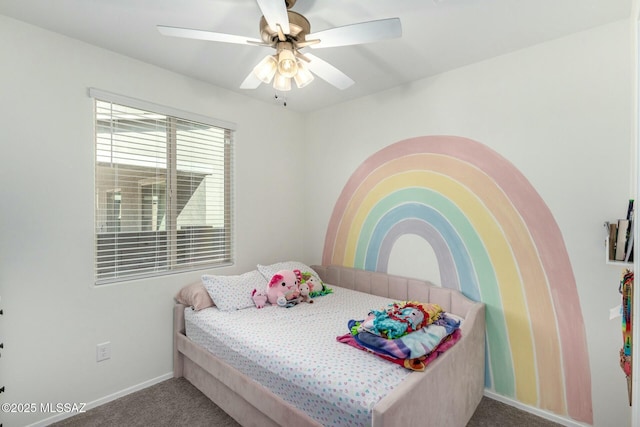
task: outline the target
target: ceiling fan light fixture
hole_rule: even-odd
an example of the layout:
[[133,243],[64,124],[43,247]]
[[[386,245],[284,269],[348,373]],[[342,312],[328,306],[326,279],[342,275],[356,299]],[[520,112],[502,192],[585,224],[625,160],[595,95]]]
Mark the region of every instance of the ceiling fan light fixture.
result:
[[276,59],[273,55],[268,55],[262,60],[256,66],[253,71],[255,76],[260,80],[265,83],[270,83],[274,76],[276,72],[278,67],[278,63]]
[[279,74],[280,74],[289,78],[295,76],[298,70],[298,66],[297,61],[293,52],[292,48],[284,47],[278,54],[278,61],[277,65]]
[[273,84],[274,89],[278,91],[282,91],[282,92],[291,90],[291,78],[283,75],[278,72],[278,73],[275,74],[275,78]]
[[294,77],[295,82],[298,88],[302,88],[306,86],[314,80],[314,76],[313,75],[302,61],[299,60],[297,64],[298,70]]

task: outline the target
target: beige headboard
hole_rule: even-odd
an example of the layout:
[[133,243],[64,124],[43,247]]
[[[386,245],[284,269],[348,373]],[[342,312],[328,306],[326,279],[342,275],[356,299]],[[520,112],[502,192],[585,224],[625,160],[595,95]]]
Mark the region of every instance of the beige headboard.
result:
[[389,298],[400,301],[406,300],[437,303],[446,311],[466,318],[472,308],[476,308],[485,304],[476,302],[466,297],[458,291],[441,287],[426,281],[378,272],[374,272],[348,267],[332,265],[312,265],[311,267],[319,274],[322,281],[326,284],[342,287]]

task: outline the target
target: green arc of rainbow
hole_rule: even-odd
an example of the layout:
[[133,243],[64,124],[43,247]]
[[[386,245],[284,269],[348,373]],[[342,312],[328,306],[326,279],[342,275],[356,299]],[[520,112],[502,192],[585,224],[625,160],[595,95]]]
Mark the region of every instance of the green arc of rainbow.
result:
[[456,287],[471,298],[482,300],[487,306],[487,386],[500,394],[539,408],[586,423],[592,423],[591,382],[583,320],[572,270],[559,229],[549,209],[525,177],[509,162],[482,144],[465,138],[450,136],[427,136],[397,142],[372,155],[352,174],[336,203],[328,226],[322,262],[385,272],[393,244],[401,234],[413,234],[423,237],[436,250],[443,286]]

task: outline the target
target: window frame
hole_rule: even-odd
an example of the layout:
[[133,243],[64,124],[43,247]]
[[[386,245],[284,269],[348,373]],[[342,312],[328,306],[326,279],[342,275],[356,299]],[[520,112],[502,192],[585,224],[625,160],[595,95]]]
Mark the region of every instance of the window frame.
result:
[[[131,281],[150,277],[181,273],[186,271],[227,266],[234,263],[235,224],[234,191],[234,140],[235,124],[201,115],[89,87],[89,95],[93,100],[94,148],[93,153],[94,171],[94,277],[96,286],[113,283]],[[100,246],[100,238],[107,233],[100,230],[98,214],[99,210],[98,133],[98,116],[97,105],[101,101],[165,116],[168,132],[165,139],[167,146],[165,171],[166,175],[162,181],[170,192],[177,194],[179,169],[177,163],[177,152],[183,148],[178,138],[172,137],[176,135],[175,125],[177,121],[188,121],[196,124],[219,128],[224,133],[223,154],[216,155],[224,162],[222,172],[215,175],[223,178],[222,192],[223,196],[222,211],[223,219],[222,242],[210,243],[210,251],[204,251],[211,257],[218,249],[222,249],[222,259],[218,261],[204,261],[188,257],[187,261],[178,260],[179,231],[177,226],[178,210],[176,206],[176,197],[167,197],[166,218],[166,249],[156,249],[161,256],[166,253],[166,265],[151,271],[144,267],[138,273],[134,267],[110,274],[99,271],[99,264]],[[121,257],[120,249],[114,249],[115,257]],[[114,235],[121,232],[119,221]],[[107,206],[107,220],[112,215]],[[114,269],[118,265],[118,261],[114,261]]]

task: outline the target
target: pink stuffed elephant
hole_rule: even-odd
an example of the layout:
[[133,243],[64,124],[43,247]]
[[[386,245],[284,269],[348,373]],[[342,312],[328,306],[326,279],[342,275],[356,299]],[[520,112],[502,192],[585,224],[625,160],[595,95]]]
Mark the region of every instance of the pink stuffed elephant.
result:
[[298,287],[299,283],[298,275],[293,270],[280,270],[271,279],[268,285],[267,294],[268,301],[273,305],[278,305],[278,299],[283,297],[288,301],[296,300],[299,295]]

